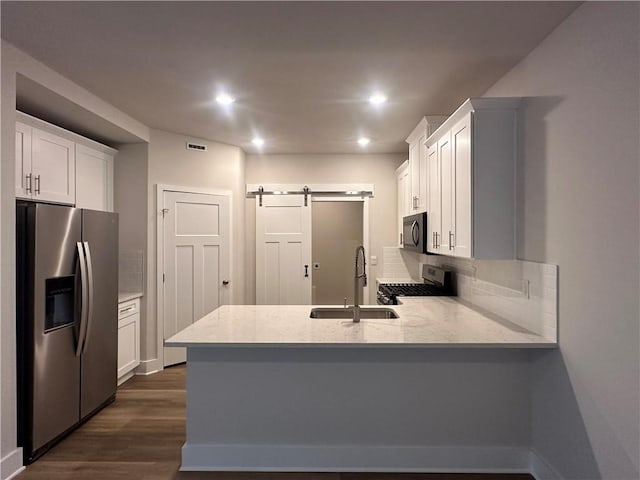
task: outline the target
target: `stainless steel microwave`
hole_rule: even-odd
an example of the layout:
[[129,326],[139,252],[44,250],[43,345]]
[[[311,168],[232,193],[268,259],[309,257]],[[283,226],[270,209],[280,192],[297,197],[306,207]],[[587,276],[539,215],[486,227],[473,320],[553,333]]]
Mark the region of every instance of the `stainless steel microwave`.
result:
[[426,212],[403,217],[402,244],[404,249],[420,253],[426,253],[426,239],[427,217]]

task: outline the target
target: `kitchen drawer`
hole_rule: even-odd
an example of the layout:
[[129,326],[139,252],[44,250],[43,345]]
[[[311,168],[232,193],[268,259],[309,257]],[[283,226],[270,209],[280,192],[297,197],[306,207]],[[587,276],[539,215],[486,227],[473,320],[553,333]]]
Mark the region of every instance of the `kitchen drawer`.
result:
[[139,313],[139,299],[136,299],[124,302],[118,304],[118,318],[119,320],[130,316]]
[[117,376],[119,385],[133,376],[133,371],[140,363],[140,300],[138,298],[131,300],[122,302],[118,304],[118,367]]

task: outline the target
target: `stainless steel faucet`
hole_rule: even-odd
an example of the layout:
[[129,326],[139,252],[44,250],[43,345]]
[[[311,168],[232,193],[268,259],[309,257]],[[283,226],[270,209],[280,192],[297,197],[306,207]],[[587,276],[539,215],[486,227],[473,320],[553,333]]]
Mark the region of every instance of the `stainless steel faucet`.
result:
[[[356,323],[360,322],[360,301],[359,296],[360,278],[363,278],[363,286],[367,287],[366,262],[366,257],[365,250],[363,245],[357,245],[355,252],[355,262],[354,285],[354,295],[353,318],[353,322]],[[360,252],[362,253],[363,265],[361,274],[358,273],[358,268]]]

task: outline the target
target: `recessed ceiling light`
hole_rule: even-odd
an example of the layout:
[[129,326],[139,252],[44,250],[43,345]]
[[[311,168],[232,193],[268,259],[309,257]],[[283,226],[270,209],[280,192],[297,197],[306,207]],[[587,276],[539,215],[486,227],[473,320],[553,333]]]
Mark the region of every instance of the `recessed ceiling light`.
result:
[[369,98],[369,102],[373,105],[379,105],[385,103],[387,100],[387,98],[383,93],[379,92],[374,92]]
[[230,95],[225,93],[222,93],[216,96],[216,102],[221,105],[225,106],[230,105],[235,102],[235,98]]
[[259,137],[254,137],[251,142],[257,147],[261,147],[264,145],[264,141],[263,139]]
[[357,142],[361,147],[363,147],[367,146],[370,142],[371,141],[369,138],[365,137],[362,137],[358,139]]

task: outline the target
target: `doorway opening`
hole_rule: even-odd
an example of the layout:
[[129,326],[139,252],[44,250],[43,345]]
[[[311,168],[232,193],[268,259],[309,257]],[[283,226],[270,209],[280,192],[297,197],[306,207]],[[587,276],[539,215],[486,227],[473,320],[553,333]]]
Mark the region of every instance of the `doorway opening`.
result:
[[[346,301],[349,305],[353,304],[354,296],[354,270],[355,250],[358,245],[364,244],[364,200],[357,200],[314,198],[312,204],[312,304],[317,305],[341,305]],[[360,298],[366,303],[366,299],[363,295],[363,288],[360,284]]]

